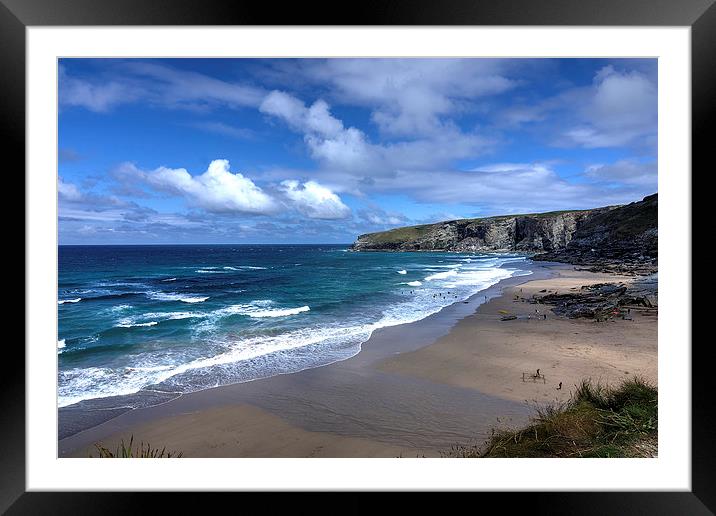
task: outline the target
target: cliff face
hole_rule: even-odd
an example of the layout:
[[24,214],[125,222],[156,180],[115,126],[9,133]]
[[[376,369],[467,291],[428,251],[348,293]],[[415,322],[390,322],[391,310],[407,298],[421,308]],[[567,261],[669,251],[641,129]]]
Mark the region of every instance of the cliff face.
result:
[[561,261],[587,265],[607,262],[656,263],[658,255],[658,195],[654,194],[640,201],[605,211],[595,211],[576,228],[569,245],[534,257],[539,260]]
[[640,201],[627,205],[584,210],[457,220],[426,225],[398,228],[383,232],[360,235],[352,248],[358,251],[415,251],[439,250],[463,252],[515,251],[540,253],[535,259],[559,261],[582,264],[592,264],[599,260],[619,260],[655,262],[657,255],[657,193]]

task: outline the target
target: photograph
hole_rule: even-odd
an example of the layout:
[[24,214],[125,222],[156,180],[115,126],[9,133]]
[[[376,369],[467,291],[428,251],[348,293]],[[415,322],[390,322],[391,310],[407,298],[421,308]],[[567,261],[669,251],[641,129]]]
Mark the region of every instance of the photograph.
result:
[[56,59],[57,155],[56,187],[57,211],[56,351],[56,380],[57,452],[58,458],[290,458],[659,459],[658,327],[659,59],[655,57],[385,57],[60,57]]
[[[25,233],[19,246],[6,236],[8,256],[24,259],[24,296],[8,288],[7,299],[24,308],[23,345],[7,337],[1,395],[0,514],[118,514],[159,501],[164,512],[205,512],[231,498],[245,505],[246,495],[288,494],[294,511],[310,494],[348,494],[348,510],[360,510],[362,493],[459,494],[533,515],[716,514],[709,340],[694,331],[708,322],[707,269],[697,263],[704,238],[694,207],[710,206],[696,170],[712,168],[712,115],[716,106],[716,0],[394,1],[351,5],[285,6],[215,1],[0,0],[0,114],[6,163],[7,229]],[[20,225],[13,198],[25,197]],[[337,506],[310,502],[312,513]]]

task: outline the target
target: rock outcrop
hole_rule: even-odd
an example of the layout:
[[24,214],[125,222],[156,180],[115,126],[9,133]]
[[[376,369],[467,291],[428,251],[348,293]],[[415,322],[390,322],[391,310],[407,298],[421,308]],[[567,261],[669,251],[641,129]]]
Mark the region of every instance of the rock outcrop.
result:
[[597,212],[584,219],[573,235],[569,245],[534,257],[539,260],[558,261],[577,264],[604,267],[617,271],[623,265],[633,268],[642,265],[648,269],[650,265],[656,266],[658,254],[658,198],[656,193],[640,201],[602,212]]
[[543,296],[535,295],[526,301],[533,303],[541,303],[552,305],[552,310],[555,314],[562,315],[572,318],[591,318],[599,320],[606,320],[616,318],[631,319],[630,308],[644,309],[652,313],[658,310],[658,283],[656,275],[651,275],[642,280],[637,280],[628,285],[612,283],[592,284],[565,293],[549,292]]
[[425,225],[405,227],[382,232],[360,235],[352,247],[357,251],[433,251],[476,252],[509,251],[536,253],[534,259],[564,262],[595,267],[622,267],[641,273],[653,272],[656,266],[658,243],[657,224],[658,202],[657,193],[627,205],[605,207],[588,210],[565,211],[536,214],[503,216],[475,219],[463,219]]

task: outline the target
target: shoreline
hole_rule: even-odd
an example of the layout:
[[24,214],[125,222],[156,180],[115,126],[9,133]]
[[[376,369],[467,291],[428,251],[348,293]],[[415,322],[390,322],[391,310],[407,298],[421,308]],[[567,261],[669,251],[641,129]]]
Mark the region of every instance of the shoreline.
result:
[[[376,330],[354,357],[315,368],[189,393],[157,405],[128,411],[58,441],[59,456],[85,456],[95,441],[112,444],[132,433],[136,440],[150,441],[170,449],[181,448],[187,456],[388,456],[436,456],[453,444],[484,440],[494,426],[524,424],[532,412],[523,397],[481,382],[466,381],[466,364],[474,363],[462,329],[471,324],[486,324],[482,312],[506,300],[510,291],[520,285],[555,280],[565,273],[576,274],[571,265],[543,262],[530,262],[534,274],[509,277],[463,301],[456,302],[419,321]],[[593,283],[614,275],[580,272]],[[445,365],[445,349],[458,364]],[[522,321],[499,322],[506,329]],[[241,438],[232,443],[228,437],[235,434]]]
[[[325,367],[348,360],[366,359],[367,364],[381,358],[386,352],[386,348],[397,343],[391,338],[382,338],[383,332],[388,331],[392,333],[396,330],[408,328],[412,341],[416,346],[400,343],[397,349],[390,352],[404,352],[428,345],[447,332],[461,319],[473,313],[477,305],[500,294],[503,288],[512,284],[521,283],[537,276],[552,274],[551,269],[562,265],[555,262],[545,262],[535,263],[529,260],[530,274],[514,276],[501,280],[487,288],[472,295],[466,299],[450,303],[434,313],[415,321],[389,326],[385,326],[374,330],[367,340],[359,344],[360,350],[354,355],[303,369],[279,373],[269,376],[253,378],[243,381],[186,392],[142,389],[134,393],[85,400],[58,409],[60,423],[58,431],[60,441],[104,423],[130,411],[147,409],[169,403],[182,397],[206,391],[268,379],[288,374],[297,374],[307,370]],[[370,352],[374,347],[379,354],[377,358]]]

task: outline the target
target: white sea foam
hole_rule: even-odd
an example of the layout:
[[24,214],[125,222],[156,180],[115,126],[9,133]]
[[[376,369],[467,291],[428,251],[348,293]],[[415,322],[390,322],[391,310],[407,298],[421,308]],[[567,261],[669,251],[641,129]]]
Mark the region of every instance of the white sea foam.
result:
[[270,300],[259,300],[246,304],[237,304],[228,306],[214,311],[209,316],[213,318],[219,318],[234,315],[245,315],[253,318],[276,317],[284,317],[298,314],[304,312],[310,311],[310,307],[306,305],[300,307],[290,308],[266,308],[274,303]]
[[148,327],[157,325],[159,323],[156,321],[140,322],[134,322],[130,320],[123,320],[118,323],[116,327],[126,328],[135,327]]
[[418,281],[411,281],[406,283],[407,285],[417,287],[422,285],[422,282]]
[[444,279],[453,276],[457,276],[458,272],[454,270],[449,270],[449,271],[433,274],[426,277],[425,278],[426,281],[432,281]]
[[157,292],[154,291],[146,293],[149,298],[154,300],[165,301],[180,301],[186,303],[198,303],[203,302],[209,299],[209,296],[188,296],[183,294],[173,293]]
[[347,342],[361,342],[370,337],[376,325],[358,325],[346,327],[305,328],[272,336],[249,337],[225,343],[225,350],[213,356],[198,358],[178,364],[157,363],[157,358],[148,358],[146,363],[120,369],[100,368],[96,367],[78,368],[60,372],[60,381],[58,406],[63,407],[87,399],[99,398],[136,393],[144,387],[166,381],[178,375],[202,369],[245,361],[272,353],[289,350],[315,344],[339,344]]
[[58,406],[63,407],[87,399],[102,398],[110,396],[123,395],[135,393],[151,383],[151,376],[139,371],[124,370],[124,371],[108,368],[88,367],[71,369],[59,372]]
[[76,303],[80,301],[81,301],[82,298],[74,298],[76,299],[72,299],[58,300],[58,305],[61,305],[67,303]]
[[257,318],[270,317],[282,317],[299,314],[300,313],[310,311],[310,306],[305,305],[297,308],[281,309],[275,309],[263,310],[247,313],[251,317]]
[[239,265],[235,266],[231,265],[227,265],[219,270],[219,267],[203,267],[195,271],[201,274],[225,274],[232,271],[240,271],[247,270],[252,271],[263,270],[268,267],[260,267],[253,265]]
[[209,295],[204,297],[187,297],[179,298],[179,301],[187,303],[198,303],[203,302],[209,299]]
[[65,339],[61,339],[57,341],[57,349],[60,349],[65,348],[66,344],[66,343]]
[[175,278],[171,278],[160,280],[164,282],[170,282],[175,281],[178,279],[174,277]]
[[109,308],[103,311],[111,314],[125,311],[126,310],[132,308],[132,305],[124,304],[120,305],[117,305]]
[[405,270],[400,270],[398,271],[397,272],[397,273],[403,275],[407,274],[407,271]]
[[207,317],[207,314],[198,312],[150,312],[142,315],[141,318],[149,319],[172,320],[178,320],[192,318],[202,318]]
[[493,284],[512,275],[511,272],[505,269],[488,269],[486,270],[473,270],[465,271],[453,278],[450,278],[450,288],[453,288],[457,286],[477,286],[487,288],[482,286]]

